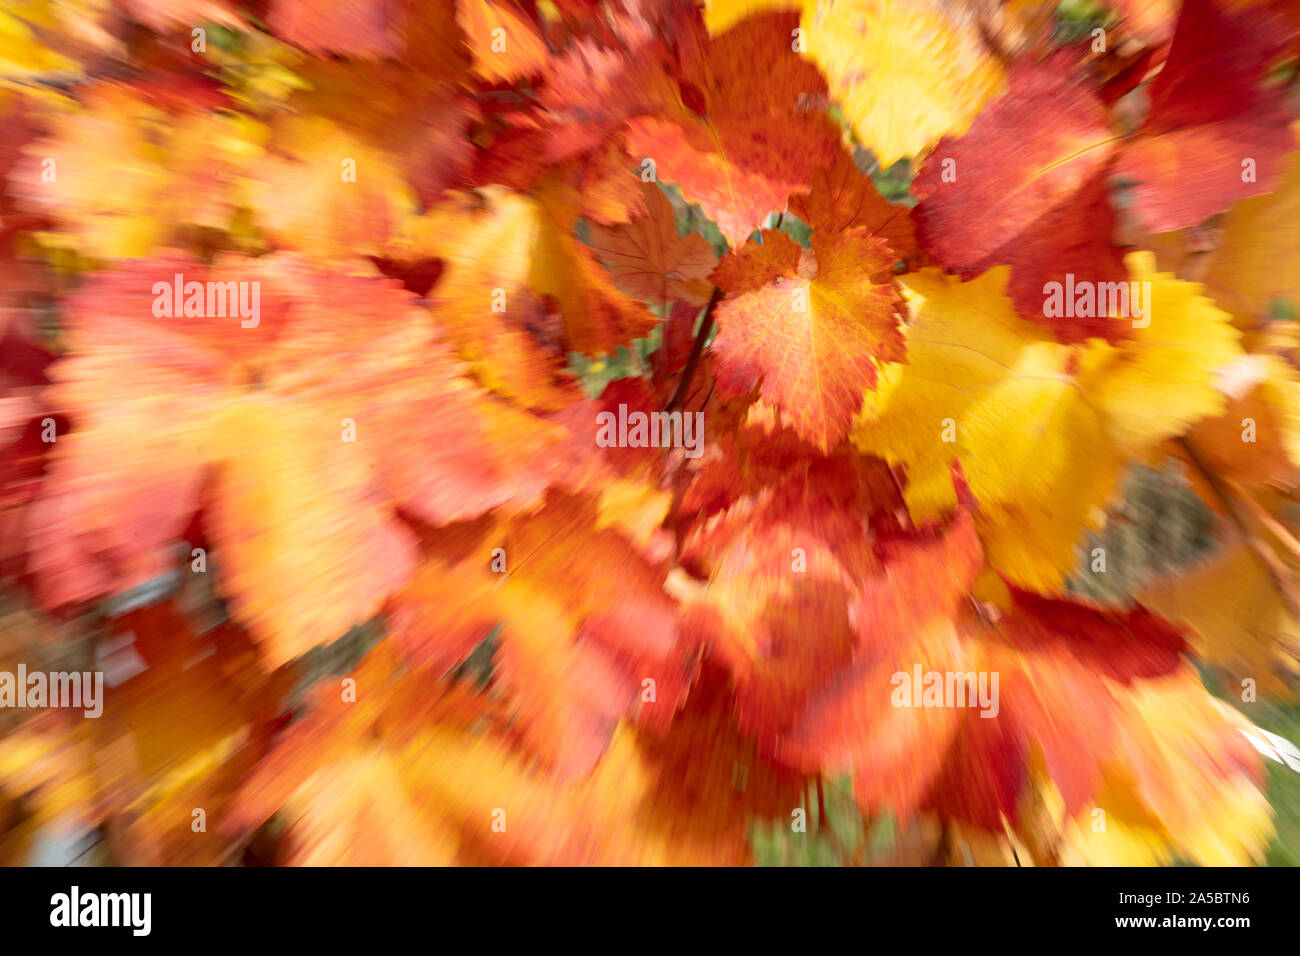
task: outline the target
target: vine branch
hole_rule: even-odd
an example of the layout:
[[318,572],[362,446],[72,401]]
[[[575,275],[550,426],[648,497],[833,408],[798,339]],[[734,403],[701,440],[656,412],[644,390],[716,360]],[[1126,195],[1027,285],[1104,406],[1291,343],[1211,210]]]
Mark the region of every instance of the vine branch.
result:
[[1252,530],[1246,510],[1221,477],[1214,473],[1201,457],[1191,442],[1185,437],[1174,439],[1193,466],[1204,479],[1224,507],[1226,512],[1241,534],[1246,545],[1267,570],[1277,591],[1293,614],[1300,617],[1300,598],[1290,580],[1289,574],[1284,564],[1271,547]]
[[677,388],[666,407],[667,412],[679,410],[683,407],[691,384],[702,356],[703,351],[713,327],[713,314],[717,304],[723,296],[723,290],[715,285]]

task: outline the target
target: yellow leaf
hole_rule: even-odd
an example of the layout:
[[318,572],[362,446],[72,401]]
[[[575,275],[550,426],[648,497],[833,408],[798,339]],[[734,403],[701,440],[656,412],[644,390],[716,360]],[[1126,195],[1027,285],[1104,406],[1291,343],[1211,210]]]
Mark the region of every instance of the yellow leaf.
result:
[[882,166],[925,153],[941,136],[963,134],[984,103],[1002,91],[1006,78],[1000,62],[989,52],[974,21],[950,12],[946,6],[915,0],[840,0],[805,9],[802,22],[807,54],[828,78],[832,97],[843,104],[845,115],[862,144],[871,149]]
[[907,467],[907,505],[918,520],[941,514],[956,503],[948,469],[959,460],[979,506],[976,519],[991,564],[1025,587],[1054,589],[1075,563],[1074,544],[1112,493],[1121,467],[1200,418],[1221,413],[1226,402],[1214,387],[1216,366],[1241,355],[1228,317],[1196,294],[1196,286],[1151,274],[1150,256],[1135,255],[1126,260],[1134,279],[1151,282],[1151,323],[1114,347],[1097,338],[1079,346],[1058,343],[1041,328],[1018,317],[1005,292],[1008,270],[1001,266],[966,284],[932,271],[909,276],[904,283],[916,317],[908,335],[908,365],[886,366],[877,392],[868,394],[853,438],[861,449]]
[[48,47],[41,42],[32,26],[44,28],[64,27],[54,5],[46,0],[35,0],[35,2],[6,4],[6,8],[0,11],[0,82],[21,89],[22,83],[16,81],[37,79],[46,74],[78,75],[82,72],[79,64],[74,60]]
[[1191,667],[1169,677],[1134,685],[1126,705],[1132,710],[1123,752],[1116,754],[1098,807],[1105,811],[1104,830],[1095,827],[1089,814],[1067,824],[1060,858],[1064,865],[1140,865],[1169,864],[1180,858],[1205,866],[1241,866],[1261,863],[1273,832],[1271,808],[1258,784],[1262,773],[1260,760],[1238,728],[1241,723],[1205,691]]
[[258,222],[278,245],[324,257],[350,258],[380,254],[416,205],[414,192],[389,156],[328,121],[317,118],[294,118],[280,123],[271,139],[271,154],[247,184]]
[[1222,413],[1226,399],[1214,386],[1216,371],[1241,355],[1238,332],[1231,326],[1229,316],[1214,306],[1198,284],[1179,281],[1167,274],[1156,273],[1154,255],[1140,251],[1125,258],[1132,282],[1150,283],[1150,296],[1143,293],[1150,324],[1142,329],[1135,320],[1135,337],[1116,347],[1094,344],[1081,364],[1080,385],[1089,397],[1106,415],[1109,434],[1122,450],[1138,456],[1158,441],[1181,433],[1195,421]]
[[550,390],[547,380],[551,373],[541,367],[536,346],[523,332],[525,318],[532,309],[545,309],[547,296],[563,319],[563,349],[591,355],[613,354],[619,346],[647,333],[659,321],[645,306],[618,292],[589,249],[577,242],[573,232],[580,201],[575,189],[551,182],[527,197],[492,188],[481,190],[487,201],[480,208],[454,197],[422,218],[411,229],[410,248],[445,259],[448,270],[430,294],[438,315],[450,327],[461,353],[488,387],[539,407],[561,407],[569,399]]
[[1282,598],[1262,562],[1242,543],[1233,543],[1200,568],[1148,587],[1140,596],[1142,602],[1175,623],[1188,627],[1199,654],[1231,675],[1229,691],[1240,693],[1243,679],[1253,679],[1258,695],[1286,695],[1289,683],[1300,675],[1283,642],[1300,648],[1300,623]]
[[[1222,244],[1213,257],[1205,283],[1216,301],[1246,326],[1258,325],[1269,317],[1273,300],[1289,300],[1293,317],[1300,314],[1300,149],[1290,154],[1290,162],[1280,185],[1272,193],[1242,200],[1224,218]],[[1300,120],[1291,125],[1293,131],[1300,139]]]
[[751,15],[790,10],[810,10],[816,6],[817,0],[705,0],[704,9],[704,20],[710,34],[715,36],[723,32]]
[[28,202],[59,219],[64,243],[101,259],[143,257],[161,246],[177,243],[187,228],[231,229],[243,199],[239,184],[259,159],[263,125],[244,116],[198,111],[174,117],[124,88],[105,86],[90,92],[83,107],[51,120],[52,135],[25,147],[26,156],[11,175],[16,188]]

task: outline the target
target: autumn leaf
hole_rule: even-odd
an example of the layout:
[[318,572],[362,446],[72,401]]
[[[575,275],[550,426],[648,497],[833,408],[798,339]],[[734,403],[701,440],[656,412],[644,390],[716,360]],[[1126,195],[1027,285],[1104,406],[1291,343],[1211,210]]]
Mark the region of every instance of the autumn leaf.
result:
[[1087,814],[1066,825],[1060,851],[1061,863],[1068,865],[1167,865],[1181,858],[1205,866],[1237,866],[1258,864],[1273,833],[1272,814],[1261,788],[1262,762],[1240,730],[1248,722],[1208,695],[1192,669],[1183,667],[1165,677],[1141,684],[1122,705],[1123,744],[1105,769],[1105,785],[1097,803],[1108,810],[1104,828],[1095,827]]
[[160,2],[156,0],[124,0],[123,6],[127,8],[134,18],[161,33],[174,26],[203,22],[210,22],[232,29],[248,29],[247,23],[239,17],[231,5],[223,0],[177,0],[173,2]]
[[782,509],[780,497],[761,496],[736,505],[693,535],[684,560],[707,576],[707,585],[694,594],[683,614],[683,626],[711,648],[711,655],[731,671],[740,726],[770,755],[779,756],[816,699],[838,686],[854,669],[884,654],[890,646],[910,641],[914,630],[933,617],[954,613],[979,565],[980,549],[968,519],[947,528],[928,528],[915,532],[879,534],[873,546],[863,541],[863,519],[835,509],[807,504],[802,508]]
[[792,51],[790,37],[797,21],[792,15],[776,14],[747,20],[708,42],[699,61],[689,61],[679,80],[680,92],[654,114],[632,118],[627,124],[629,145],[634,154],[652,158],[657,179],[678,183],[688,201],[695,202],[714,220],[733,249],[738,249],[769,212],[783,210],[790,193],[805,190],[813,172],[833,155],[840,137],[824,115],[810,110],[809,103],[826,89],[818,72]]
[[714,35],[724,32],[748,17],[776,11],[801,10],[805,7],[813,6],[812,0],[704,0],[704,21],[710,33]]
[[[681,719],[682,733],[668,740],[640,735],[623,725],[615,733],[608,755],[588,779],[564,781],[536,772],[514,751],[510,737],[488,707],[487,727],[483,727],[484,704],[458,686],[432,700],[413,679],[394,674],[390,660],[369,658],[357,675],[357,686],[371,692],[362,707],[342,702],[334,686],[321,686],[305,719],[293,726],[280,746],[247,782],[231,826],[249,830],[279,810],[288,823],[282,862],[301,865],[396,864],[671,865],[731,865],[748,862],[747,827],[752,816],[784,816],[799,797],[802,781],[797,775],[763,764],[731,724],[719,682],[712,677]],[[729,781],[723,788],[713,784],[722,775]]]
[[75,54],[79,52],[69,40],[68,34],[73,32],[74,12],[51,2],[36,2],[0,12],[0,84],[18,87],[45,79],[76,77],[83,72]]
[[22,555],[22,528],[25,521],[25,509],[36,493],[49,445],[41,436],[56,432],[61,422],[47,415],[43,392],[48,383],[47,369],[54,356],[37,330],[34,315],[16,309],[0,309],[0,392],[0,532],[0,566],[13,565]]
[[[267,15],[267,23],[271,30],[289,42],[313,53],[360,57],[395,56],[403,50],[403,23],[399,11],[404,4],[374,0],[273,0]],[[444,14],[450,22],[453,3],[441,1],[436,5],[446,8]]]
[[[1300,150],[1290,153],[1287,169],[1280,184],[1270,194],[1241,200],[1222,219],[1222,233],[1205,277],[1206,287],[1218,305],[1228,311],[1246,328],[1261,327],[1280,305],[1290,303],[1294,315],[1300,315],[1300,240],[1294,227],[1300,209]],[[1293,135],[1300,134],[1300,123],[1292,123]]]
[[[669,532],[665,527],[677,488],[691,481],[690,458],[702,452],[708,438],[711,411],[663,412],[675,388],[670,381],[653,382],[642,378],[623,378],[610,382],[598,397],[547,415],[547,420],[567,431],[566,467],[553,486],[571,494],[593,496],[598,502],[597,529],[614,528],[654,563],[666,559],[671,549]],[[645,444],[619,441],[619,422],[633,420],[643,414],[647,423],[656,421],[657,442],[647,433]],[[703,407],[716,410],[721,403],[711,401]]]
[[411,188],[386,157],[337,126],[319,118],[308,119],[286,119],[272,134],[264,167],[257,182],[250,188],[252,201],[264,212],[259,222],[277,247],[298,250],[328,258],[381,254],[398,232],[403,219],[414,212],[415,198]]
[[[0,841],[0,858],[9,866],[29,865],[42,836],[58,826],[75,833],[88,831],[98,824],[99,816],[95,811],[96,784],[89,772],[89,745],[85,736],[47,711],[44,718],[8,733],[0,740],[0,796],[7,807],[0,819],[5,834]],[[22,800],[31,808],[31,815],[23,819],[9,807],[19,807]]]
[[[1103,104],[1088,90],[1062,74],[1063,60],[1013,72],[1007,95],[992,104],[960,139],[940,143],[917,178],[916,191],[923,198],[915,213],[921,245],[946,269],[968,279],[999,263],[1012,265],[1011,295],[1023,317],[1045,322],[1062,341],[1080,341],[1094,334],[1116,340],[1121,330],[1102,316],[1079,324],[1044,314],[1046,285],[1066,277],[1095,284],[1120,279],[1108,179],[1114,176],[1130,187],[1135,215],[1149,230],[1164,231],[1195,225],[1239,199],[1269,190],[1280,172],[1283,153],[1293,145],[1279,87],[1264,85],[1262,69],[1278,52],[1288,33],[1265,7],[1227,19],[1214,0],[1195,0],[1185,4],[1170,59],[1151,88],[1152,107],[1138,134],[1122,140]],[[1017,187],[1006,189],[1006,149],[1009,142]],[[1253,52],[1248,58],[1235,56],[1243,48]]]
[[[786,826],[814,780],[764,758],[752,739],[739,730],[729,701],[724,673],[706,669],[669,735],[662,737],[644,732],[640,734],[641,776],[651,797],[640,803],[631,836],[637,840],[638,858],[645,859],[651,853],[668,865],[744,865],[752,862],[751,829],[755,820],[776,820]],[[617,791],[591,788],[589,792],[604,819],[618,819],[629,801],[617,799]],[[611,760],[602,782],[621,772],[619,764]]]
[[[465,355],[487,379],[488,386],[504,390],[510,397],[531,399],[546,408],[547,403],[545,362],[521,343],[521,315],[528,315],[530,301],[552,302],[563,319],[562,350],[594,355],[613,353],[617,347],[649,332],[658,320],[646,307],[617,291],[591,251],[576,240],[573,230],[579,215],[580,197],[569,184],[556,179],[530,197],[487,191],[486,209],[449,201],[445,209],[435,210],[426,226],[430,237],[416,241],[421,248],[444,257],[449,268],[430,294],[436,308],[443,312]],[[505,351],[500,367],[481,360],[484,352]],[[508,317],[501,320],[490,318],[495,312]],[[472,316],[486,317],[487,326]]]
[[772,492],[771,508],[778,513],[785,507],[796,511],[810,501],[823,501],[828,508],[852,510],[868,521],[879,512],[902,512],[901,489],[885,463],[881,459],[864,456],[844,444],[824,456],[813,444],[799,437],[790,426],[775,424],[776,412],[760,403],[746,405],[747,415],[724,432],[682,498],[681,515],[687,518],[706,518],[728,508],[742,498]]
[[[371,617],[414,568],[413,538],[394,513],[399,505],[434,523],[470,518],[500,504],[539,496],[548,481],[521,462],[557,439],[539,421],[493,402],[464,378],[440,344],[426,315],[384,281],[330,275],[288,262],[227,260],[210,272],[190,259],[143,261],[99,279],[74,317],[70,355],[55,368],[54,401],[73,415],[76,431],[61,441],[30,532],[47,602],[78,602],[139,583],[169,566],[166,550],[198,510],[211,503],[210,530],[230,561],[222,582],[236,611],[276,664]],[[176,273],[195,283],[205,278],[260,284],[261,315],[251,328],[234,318],[168,317],[151,291],[159,280],[170,294]],[[415,414],[436,440],[413,446],[406,415]],[[518,439],[507,458],[482,454],[511,432]],[[340,381],[333,370],[346,355],[352,374]],[[316,599],[318,586],[333,594],[329,603]],[[429,391],[427,383],[441,379],[441,391]],[[442,468],[427,452],[438,447]]]
[[1242,681],[1249,679],[1258,695],[1285,695],[1296,674],[1294,651],[1300,644],[1300,624],[1260,557],[1239,541],[1227,544],[1220,552],[1181,575],[1154,582],[1143,591],[1142,600],[1171,620],[1187,626],[1203,659],[1232,676],[1232,690],[1243,689]]
[[[1288,490],[1296,484],[1300,465],[1300,381],[1295,370],[1276,355],[1247,354],[1224,370],[1219,385],[1228,401],[1223,415],[1196,423],[1172,451],[1189,463],[1189,479],[1208,505],[1221,511],[1224,506],[1218,492],[1208,481],[1202,470],[1208,468],[1213,476],[1248,494]],[[1250,454],[1242,455],[1242,444],[1252,444]]]
[[903,303],[893,279],[878,282],[871,278],[892,267],[893,259],[885,242],[862,231],[815,235],[812,249],[804,250],[781,231],[763,231],[761,243],[751,243],[722,259],[712,279],[732,295],[717,308],[719,331],[714,347],[719,356],[719,377],[758,383],[763,397],[779,407],[798,433],[826,451],[846,434],[863,390],[875,387],[879,363],[902,361],[905,352],[898,324]]
[[861,143],[872,152],[884,167],[902,158],[920,156],[943,135],[962,135],[986,101],[1000,93],[1005,82],[1002,66],[983,42],[977,26],[943,4],[894,0],[843,0],[825,5],[805,4],[800,26],[807,55],[826,75],[832,98],[843,103],[845,115]]
[[[601,149],[620,136],[627,119],[674,102],[678,87],[671,73],[677,58],[672,48],[671,36],[690,27],[684,4],[636,5],[602,23],[595,36],[578,36],[565,52],[551,60],[544,88],[538,96],[538,112],[512,116],[512,124],[518,133],[506,162],[529,169],[534,182],[549,164],[568,162]],[[493,157],[484,157],[491,164],[495,164]]]
[[[12,787],[15,795],[51,788],[40,804],[54,815],[40,822],[70,829],[73,837],[101,826],[115,862],[127,865],[156,864],[165,859],[189,865],[217,865],[235,851],[228,841],[194,839],[194,834],[216,829],[241,779],[267,750],[278,699],[288,688],[287,675],[271,676],[258,667],[255,649],[245,634],[226,624],[200,635],[174,604],[164,603],[113,619],[100,648],[99,668],[76,675],[85,682],[77,699],[89,709],[71,719],[54,710],[43,711],[0,745],[0,791]],[[24,754],[29,759],[26,767],[10,763]],[[29,646],[24,659],[39,661]]]
[[[429,663],[436,677],[463,659],[500,624],[494,664],[500,687],[529,747],[558,772],[571,775],[590,772],[605,749],[619,717],[661,711],[665,724],[684,700],[693,666],[691,649],[678,641],[674,608],[663,588],[664,572],[651,564],[615,530],[600,527],[595,502],[574,496],[552,495],[539,513],[519,517],[489,535],[463,561],[430,563],[396,599],[392,614],[395,640],[413,659]],[[553,688],[571,681],[581,691],[557,695]]]
[[916,254],[915,227],[907,206],[887,202],[880,194],[871,179],[860,171],[847,151],[840,150],[833,165],[813,172],[809,193],[791,195],[789,203],[791,211],[818,232],[842,232],[861,227],[872,235],[885,240],[893,254],[900,260],[911,260]]
[[940,142],[916,178],[915,189],[922,201],[915,210],[919,242],[942,266],[968,280],[998,264],[1011,264],[1010,295],[1022,316],[1046,325],[1063,341],[1082,341],[1095,334],[1114,340],[1126,333],[1106,314],[1088,318],[1050,317],[1045,314],[1045,285],[1052,281],[1064,283],[1067,269],[1079,283],[1107,283],[1124,279],[1123,259],[1111,243],[1114,222],[1104,175],[1117,140],[1102,104],[1088,92],[1061,77],[1052,67],[1026,67],[1012,74],[1007,94],[987,107],[964,137]]
[[[1217,696],[1286,699],[1296,678],[1300,416],[1294,72],[1300,28],[1293,0],[950,0],[176,0],[25,0],[0,11],[0,687],[21,671],[103,676],[102,697],[0,708],[0,860],[8,864],[714,866],[793,861],[860,865],[1247,865],[1284,858],[1293,828],[1271,758],[1290,745]],[[1149,497],[1174,487],[1174,467],[1209,508]],[[1198,555],[1160,554],[1164,514]]]
[[[461,47],[451,41],[456,31],[439,31],[440,43],[422,43],[420,63],[311,61],[296,66],[295,76],[304,88],[294,92],[285,105],[287,109],[316,121],[317,136],[302,133],[312,128],[311,122],[284,122],[277,126],[276,154],[294,157],[307,166],[298,172],[319,191],[335,186],[321,198],[334,213],[337,231],[350,223],[337,210],[351,208],[364,222],[365,214],[353,208],[383,190],[401,199],[393,179],[403,180],[424,206],[436,204],[446,190],[465,184],[475,150],[467,138],[480,111],[462,88],[469,68]],[[411,210],[402,204],[395,212],[409,215]],[[273,209],[278,203],[269,201],[265,207]],[[393,236],[395,250],[401,238]],[[380,227],[371,224],[372,235]]]
[[199,110],[175,117],[125,88],[101,84],[86,94],[81,108],[55,119],[52,135],[26,145],[24,159],[10,171],[9,186],[26,207],[58,217],[62,228],[46,238],[54,245],[69,245],[103,258],[142,257],[167,244],[179,244],[184,230],[197,228],[232,229],[241,197],[240,180],[257,156],[261,125],[247,117]]
[[[852,769],[857,796],[866,806],[887,808],[905,817],[924,808],[987,830],[1000,830],[1002,817],[1015,821],[1029,778],[1031,752],[1038,751],[1071,812],[1077,812],[1096,792],[1126,691],[1118,686],[1160,677],[1178,666],[1183,640],[1169,625],[1140,609],[1129,615],[1105,614],[1085,606],[1020,594],[1009,613],[992,623],[968,608],[954,616],[939,609],[903,643],[873,647],[869,633],[862,634],[871,652],[850,678],[812,704],[804,722],[792,733],[786,750],[797,762],[830,761],[828,768]],[[926,691],[944,694],[943,674],[983,674],[982,686],[965,685],[964,707],[919,708],[916,702]],[[1064,713],[1089,715],[1086,724],[1061,718]],[[940,684],[923,677],[923,686],[913,686],[920,675],[940,674]]]
[[[456,862],[464,847],[480,838],[498,862],[539,862],[552,852],[564,829],[565,807],[553,799],[545,780],[533,778],[519,759],[509,757],[505,739],[464,735],[473,698],[464,690],[454,687],[416,703],[413,681],[397,679],[390,656],[372,656],[351,676],[358,693],[350,702],[334,681],[316,687],[306,716],[291,726],[274,751],[244,783],[235,811],[225,822],[229,832],[249,831],[280,812],[289,828],[280,850],[283,863],[302,865],[446,865]],[[493,811],[505,802],[506,839],[491,842]],[[490,804],[481,819],[471,820],[465,808],[486,797]],[[442,800],[453,783],[459,788],[454,805]]]
[[717,258],[704,236],[694,232],[679,236],[672,207],[662,190],[652,184],[642,188],[649,215],[633,219],[630,223],[604,227],[593,227],[589,243],[598,258],[606,264],[616,285],[628,294],[653,302],[666,304],[681,299],[701,307],[708,300],[709,284],[705,281],[717,263]]
[[[230,802],[242,780],[268,748],[280,697],[288,690],[287,674],[271,675],[259,668],[257,650],[246,634],[227,624],[200,636],[175,606],[165,604],[132,612],[115,621],[114,631],[130,642],[116,644],[114,663],[127,678],[116,686],[105,686],[102,718],[93,722],[90,737],[95,771],[110,812],[119,815],[123,824],[113,832],[115,853],[126,863],[155,865],[164,860],[211,865],[223,862],[233,849],[228,842],[193,840],[195,832],[219,831]],[[195,806],[203,809],[202,830],[196,830]]]
[[1282,172],[1285,153],[1294,147],[1282,87],[1264,83],[1267,68],[1283,51],[1294,30],[1279,11],[1265,5],[1229,12],[1225,0],[1185,0],[1166,65],[1150,88],[1151,105],[1146,124],[1122,152],[1116,166],[1117,175],[1131,183],[1136,214],[1151,231],[1161,232],[1195,225],[1239,199],[1271,191]]
[[454,241],[439,240],[428,250],[443,256],[443,273],[428,295],[435,314],[444,324],[461,357],[469,363],[484,386],[512,400],[541,409],[558,409],[577,399],[577,391],[563,372],[563,353],[558,342],[548,349],[545,334],[548,303],[530,286],[531,267],[540,232],[547,224],[536,205],[513,195],[492,196],[486,209],[448,204],[434,212],[429,227],[441,236],[456,236]]
[[456,0],[456,15],[473,54],[475,72],[489,82],[509,82],[518,81],[543,73],[549,61],[549,52],[542,37],[528,20],[524,11],[506,0]]
[[1198,294],[1198,287],[1150,271],[1155,264],[1149,255],[1129,258],[1130,274],[1150,285],[1149,324],[1115,346],[1095,338],[1085,345],[1063,345],[1045,335],[1038,326],[1018,318],[1006,294],[1007,270],[999,267],[968,284],[924,272],[905,278],[915,317],[907,337],[908,364],[888,368],[876,393],[869,392],[853,437],[856,446],[907,467],[906,499],[914,517],[922,520],[943,514],[956,504],[948,467],[959,460],[978,506],[976,519],[991,565],[1025,587],[1053,589],[1075,562],[1074,545],[1113,492],[1121,466],[1197,421],[1223,412],[1226,400],[1216,387],[1214,365],[1240,353],[1227,316]]
[[1122,28],[1139,38],[1147,45],[1151,46],[1169,42],[1172,37],[1177,19],[1179,4],[1173,0],[1118,0],[1113,6],[1121,18],[1120,24]]

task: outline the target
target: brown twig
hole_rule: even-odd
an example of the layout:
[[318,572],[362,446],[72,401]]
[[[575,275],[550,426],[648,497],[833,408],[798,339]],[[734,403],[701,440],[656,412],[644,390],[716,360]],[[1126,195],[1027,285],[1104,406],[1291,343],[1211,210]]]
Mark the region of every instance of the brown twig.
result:
[[[1233,493],[1237,486],[1218,475],[1205,463],[1187,436],[1174,439],[1195,469],[1200,473],[1240,532],[1246,545],[1266,569],[1279,595],[1293,615],[1300,616],[1300,597],[1288,568],[1268,543],[1252,530],[1248,518],[1260,519],[1256,510],[1252,510],[1245,502],[1256,505],[1249,495]],[[1221,216],[1213,216],[1193,232],[1192,247],[1179,266],[1176,274],[1180,280],[1198,282],[1203,281],[1209,266],[1222,241]],[[1277,530],[1261,521],[1288,549],[1297,542],[1276,522]],[[1278,536],[1279,529],[1284,536]]]
[[1300,561],[1300,542],[1285,525],[1236,482],[1230,479],[1223,479],[1225,484],[1250,513],[1252,517],[1272,535],[1296,560]]
[[680,410],[684,405],[690,386],[698,367],[703,351],[713,327],[713,313],[723,294],[722,288],[715,286],[709,301],[677,388],[665,410],[670,412]]
[[1224,480],[1210,469],[1187,438],[1181,437],[1175,440],[1193,466],[1201,475],[1223,505],[1225,510],[1241,534],[1246,545],[1267,570],[1276,589],[1293,615],[1300,616],[1300,597],[1285,565],[1271,547],[1253,531],[1248,520],[1249,514]]
[[941,829],[933,853],[926,865],[930,867],[941,867],[946,865],[951,854],[953,833],[950,821],[946,817],[942,820]]
[[825,839],[830,845],[832,850],[842,864],[848,862],[850,855],[847,847],[839,836],[830,825],[827,819],[827,813],[824,792],[824,783],[823,778],[819,773],[815,781],[818,811],[817,836]]

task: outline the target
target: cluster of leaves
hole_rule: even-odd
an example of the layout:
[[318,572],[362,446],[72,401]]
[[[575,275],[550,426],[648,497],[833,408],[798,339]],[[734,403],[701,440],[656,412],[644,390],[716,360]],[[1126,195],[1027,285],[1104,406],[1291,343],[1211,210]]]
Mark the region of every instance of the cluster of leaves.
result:
[[[1300,158],[1294,138],[1300,22],[1288,0],[1120,0],[1111,7],[996,0],[38,0],[0,11],[0,573],[0,668],[101,669],[108,677],[102,719],[63,710],[0,714],[0,859],[30,860],[53,834],[97,833],[115,862],[735,864],[784,856],[768,836],[803,820],[832,822],[800,858],[846,862],[1243,863],[1260,860],[1273,828],[1255,726],[1207,692],[1192,659],[1224,682],[1285,699],[1297,673],[1300,548],[1287,512],[1300,480]],[[1173,457],[1220,521],[1209,565],[1153,583],[1141,604],[1103,608],[1066,587],[1131,468]],[[997,673],[1000,708],[894,707],[895,673]],[[1117,314],[1067,318],[1043,308],[1046,286],[1149,282],[1147,325]],[[256,322],[157,309],[157,289],[176,278],[260,289]],[[600,417],[667,411],[702,422],[697,447],[604,447]]]

